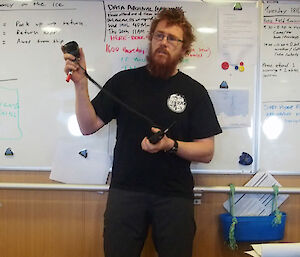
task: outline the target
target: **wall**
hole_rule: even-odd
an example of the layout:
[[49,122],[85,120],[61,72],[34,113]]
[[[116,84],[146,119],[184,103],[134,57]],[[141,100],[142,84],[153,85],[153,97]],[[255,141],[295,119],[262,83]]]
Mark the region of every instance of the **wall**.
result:
[[[104,257],[102,243],[103,217],[107,194],[100,194],[96,192],[44,191],[16,190],[0,190],[0,197],[0,240],[0,249],[2,257],[51,257],[55,256],[64,257],[72,256],[77,257]],[[219,193],[205,193],[202,198],[202,204],[195,206],[195,213],[197,228],[194,244],[194,257],[206,256],[215,257],[245,256],[242,251],[251,249],[248,243],[239,244],[239,250],[232,252],[223,241],[218,215],[224,212],[222,204],[228,198],[227,194]],[[288,213],[287,218],[284,242],[300,242],[300,232],[298,228],[300,224],[299,212],[300,200],[300,195],[290,195],[287,201],[282,205],[281,210]],[[195,175],[196,185],[207,186],[222,186],[232,183],[236,185],[243,185],[250,179],[251,175],[237,175],[233,176],[215,175]],[[42,183],[54,183],[48,179],[48,172],[8,172],[0,171],[0,181],[13,182]],[[300,187],[300,180],[299,176],[280,176],[275,178],[284,186],[291,185]],[[142,257],[154,257],[156,252],[149,234]]]

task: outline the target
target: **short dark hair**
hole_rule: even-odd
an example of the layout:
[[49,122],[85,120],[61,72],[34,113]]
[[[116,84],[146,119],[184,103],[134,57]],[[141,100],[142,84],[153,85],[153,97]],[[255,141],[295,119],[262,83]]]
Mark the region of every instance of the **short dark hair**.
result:
[[185,50],[185,54],[189,54],[191,51],[192,44],[195,40],[195,37],[192,26],[186,18],[182,9],[178,8],[164,8],[158,13],[156,18],[152,21],[150,29],[150,40],[152,40],[153,34],[157,26],[160,21],[166,21],[168,26],[176,25],[182,28],[183,32],[183,49]]

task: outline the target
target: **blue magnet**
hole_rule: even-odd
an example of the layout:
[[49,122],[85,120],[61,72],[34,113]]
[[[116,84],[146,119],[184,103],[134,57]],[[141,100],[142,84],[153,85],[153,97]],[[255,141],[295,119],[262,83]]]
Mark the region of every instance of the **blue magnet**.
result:
[[220,84],[220,88],[228,88],[228,85],[226,81],[224,81]]
[[79,152],[79,154],[85,158],[87,158],[88,154],[87,150],[85,149]]
[[253,159],[250,154],[249,154],[245,152],[243,152],[239,158],[239,163],[243,165],[248,165],[252,164],[253,160]]
[[7,148],[5,152],[5,155],[8,156],[13,156],[14,154],[12,150],[10,149],[12,148]]
[[239,68],[236,64],[235,69],[236,70],[240,69]]

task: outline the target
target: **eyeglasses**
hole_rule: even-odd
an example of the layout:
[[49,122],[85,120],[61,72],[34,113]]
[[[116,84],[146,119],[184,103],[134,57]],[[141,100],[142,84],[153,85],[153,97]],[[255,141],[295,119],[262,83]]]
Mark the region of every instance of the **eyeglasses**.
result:
[[153,38],[157,41],[163,41],[166,36],[166,38],[168,43],[174,47],[177,47],[179,43],[183,43],[183,40],[181,40],[176,37],[172,35],[167,35],[161,32],[156,32],[153,34]]

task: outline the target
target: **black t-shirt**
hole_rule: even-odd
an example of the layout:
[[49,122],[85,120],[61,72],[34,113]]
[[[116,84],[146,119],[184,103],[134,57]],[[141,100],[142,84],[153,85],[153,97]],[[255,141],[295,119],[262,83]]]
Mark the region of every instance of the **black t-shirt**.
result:
[[117,135],[113,163],[111,187],[129,190],[147,192],[157,194],[193,197],[193,179],[190,169],[190,162],[175,155],[166,153],[162,151],[152,154],[141,150],[141,142],[145,136],[151,136],[151,126],[155,126],[161,129],[167,129],[175,120],[175,124],[167,133],[167,137],[187,142],[212,136],[222,132],[216,117],[212,103],[205,88],[199,83],[180,71],[168,80],[163,80],[152,77],[145,66],[133,70],[121,71],[108,80],[104,87],[110,93],[135,110],[152,120],[154,125],[127,109],[121,104],[113,100],[103,89],[92,101],[96,113],[106,124],[113,119],[117,119]]

